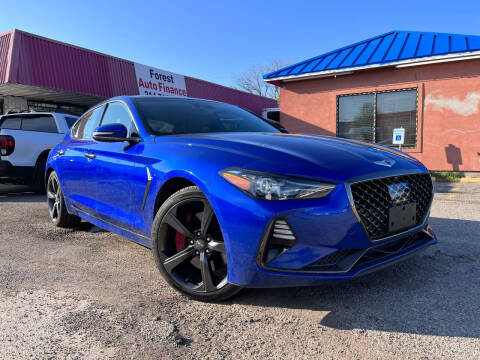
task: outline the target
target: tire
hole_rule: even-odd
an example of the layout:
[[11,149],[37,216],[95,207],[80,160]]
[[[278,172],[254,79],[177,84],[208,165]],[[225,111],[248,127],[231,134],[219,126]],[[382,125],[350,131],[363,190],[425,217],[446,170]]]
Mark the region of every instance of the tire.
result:
[[69,214],[67,210],[65,202],[63,193],[57,176],[54,170],[49,176],[46,189],[47,195],[47,202],[50,218],[54,225],[58,227],[65,228],[69,228],[74,227],[80,223],[81,219],[74,215]]
[[170,196],[162,205],[156,214],[152,229],[152,251],[157,266],[161,274],[168,284],[178,291],[195,300],[210,302],[226,300],[239,292],[241,287],[227,282],[227,259],[225,246],[222,233],[214,212],[204,194],[195,186],[190,186],[179,191]]
[[31,185],[35,193],[40,194],[46,194],[45,173],[46,163],[47,159],[43,158],[38,160],[34,169],[33,180],[32,178],[32,183]]

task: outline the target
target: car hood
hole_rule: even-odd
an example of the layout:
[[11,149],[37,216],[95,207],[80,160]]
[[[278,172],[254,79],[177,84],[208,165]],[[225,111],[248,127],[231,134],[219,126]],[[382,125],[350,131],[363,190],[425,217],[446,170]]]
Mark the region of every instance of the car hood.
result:
[[[338,181],[343,181],[363,175],[388,171],[395,172],[425,171],[424,166],[407,154],[386,147],[326,136],[303,134],[257,133],[212,133],[177,137],[176,141],[187,141],[190,146],[210,148],[215,151],[229,153],[227,157],[231,162],[231,166],[241,166],[255,170],[292,175],[328,179]],[[218,159],[226,158],[219,154]]]

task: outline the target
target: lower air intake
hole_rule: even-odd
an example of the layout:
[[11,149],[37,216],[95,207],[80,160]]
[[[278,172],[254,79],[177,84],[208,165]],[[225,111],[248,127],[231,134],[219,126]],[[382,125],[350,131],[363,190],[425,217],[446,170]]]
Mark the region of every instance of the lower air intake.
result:
[[282,254],[289,249],[294,246],[297,240],[293,231],[287,221],[283,219],[278,219],[273,222],[267,241],[264,253],[263,260],[264,263],[268,263]]

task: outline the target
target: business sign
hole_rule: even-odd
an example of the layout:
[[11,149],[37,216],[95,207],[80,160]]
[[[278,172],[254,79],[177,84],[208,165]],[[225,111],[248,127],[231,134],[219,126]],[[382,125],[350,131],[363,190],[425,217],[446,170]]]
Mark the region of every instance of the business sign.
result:
[[176,97],[181,96],[188,97],[185,83],[185,78],[181,75],[156,68],[136,63],[135,64],[135,71],[140,95],[163,96],[171,96]]
[[397,128],[393,129],[393,139],[392,143],[398,145],[402,145],[404,144],[405,134],[405,129],[403,128]]

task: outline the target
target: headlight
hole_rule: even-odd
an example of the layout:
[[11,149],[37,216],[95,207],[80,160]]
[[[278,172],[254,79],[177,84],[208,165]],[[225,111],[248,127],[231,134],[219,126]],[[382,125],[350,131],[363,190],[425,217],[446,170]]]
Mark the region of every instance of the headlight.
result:
[[220,171],[220,175],[231,184],[242,190],[251,196],[261,199],[270,200],[304,199],[307,198],[321,198],[326,196],[334,189],[335,185],[304,179],[264,173],[250,170],[235,168],[231,168]]

